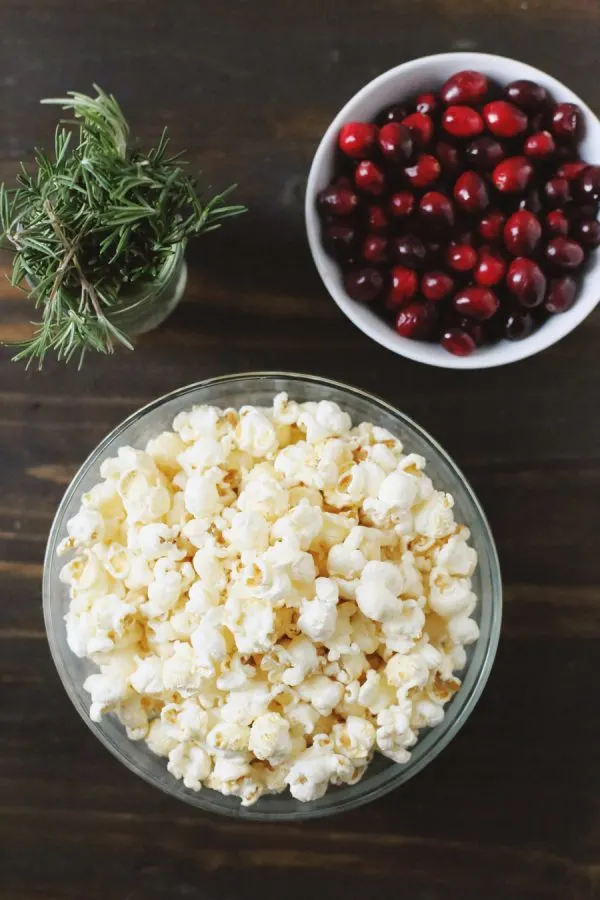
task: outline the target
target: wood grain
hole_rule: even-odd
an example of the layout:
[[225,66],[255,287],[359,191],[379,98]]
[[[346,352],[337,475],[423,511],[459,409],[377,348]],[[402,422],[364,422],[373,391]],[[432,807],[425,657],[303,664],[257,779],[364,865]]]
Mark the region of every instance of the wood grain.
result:
[[[319,137],[341,104],[374,74],[413,56],[449,49],[483,49],[527,60],[563,79],[591,105],[600,108],[597,62],[600,4],[594,0],[303,0],[105,1],[3,0],[0,34],[0,178],[13,179],[19,159],[31,159],[34,145],[50,144],[55,111],[38,105],[39,98],[89,88],[93,81],[116,93],[141,141],[153,141],[167,123],[176,150],[187,148],[192,167],[217,188],[236,180],[250,213],[189,249],[190,279],[184,302],[163,328],[141,340],[135,353],[90,361],[81,373],[51,364],[40,374],[10,364],[7,349],[0,355],[0,900],[225,900],[322,897],[356,900],[390,894],[411,900],[583,900],[600,896],[600,727],[596,699],[600,630],[600,417],[600,315],[596,313],[558,346],[524,363],[478,373],[451,373],[418,366],[384,351],[358,332],[331,303],[314,270],[304,236],[302,205],[306,172]],[[488,687],[471,721],[431,767],[396,793],[350,815],[301,825],[253,825],[201,815],[144,784],[113,760],[80,721],[58,681],[46,644],[41,609],[42,562],[48,528],[65,486],[84,458],[113,425],[154,396],[203,377],[254,369],[288,369],[335,377],[380,394],[428,428],[460,463],[483,502],[499,546],[507,590],[503,640]],[[0,340],[24,335],[33,311],[4,278],[0,283]]]

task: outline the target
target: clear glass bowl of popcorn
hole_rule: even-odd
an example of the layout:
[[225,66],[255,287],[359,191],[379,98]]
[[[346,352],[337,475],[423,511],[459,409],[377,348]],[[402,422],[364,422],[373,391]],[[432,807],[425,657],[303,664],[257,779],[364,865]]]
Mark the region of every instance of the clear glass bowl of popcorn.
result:
[[[481,694],[493,664],[501,627],[502,587],[498,557],[490,529],[480,504],[464,477],[444,450],[415,422],[380,399],[358,389],[318,377],[284,373],[251,373],[219,377],[185,387],[155,400],[125,420],[108,435],[84,463],[67,490],[56,515],[49,538],[44,565],[43,598],[45,622],[51,651],[64,687],[86,724],[107,748],[134,773],[173,796],[206,811],[253,820],[277,820],[315,818],[351,809],[382,796],[417,774],[442,751],[466,721]],[[467,663],[460,675],[462,685],[447,705],[442,723],[420,730],[408,762],[399,765],[376,752],[359,782],[330,787],[321,798],[308,802],[297,801],[290,793],[266,794],[251,806],[243,807],[238,798],[206,788],[195,792],[168,773],[165,759],[154,754],[143,740],[130,741],[122,724],[110,713],[97,722],[90,719],[90,697],[83,684],[98,669],[89,659],[76,657],[67,643],[65,616],[70,604],[68,587],[58,576],[64,563],[56,552],[67,534],[67,523],[79,509],[82,495],[100,481],[100,465],[125,445],[142,449],[150,439],[170,428],[176,415],[195,406],[207,404],[220,407],[271,406],[274,396],[284,391],[295,402],[332,400],[351,416],[353,424],[370,421],[401,439],[407,453],[421,454],[427,461],[426,471],[436,487],[453,495],[456,520],[471,529],[470,542],[478,554],[478,565],[473,576],[473,589],[479,601],[473,616],[479,627],[479,639],[467,647]]]

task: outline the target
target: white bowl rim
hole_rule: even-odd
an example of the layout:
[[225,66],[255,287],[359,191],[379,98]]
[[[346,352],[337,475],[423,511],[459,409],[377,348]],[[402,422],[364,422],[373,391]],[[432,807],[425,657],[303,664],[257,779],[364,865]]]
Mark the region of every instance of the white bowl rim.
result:
[[[420,66],[427,67],[434,63],[453,63],[457,69],[481,68],[493,64],[515,67],[514,77],[540,81],[563,102],[573,102],[581,107],[589,134],[596,132],[600,164],[600,121],[588,105],[564,83],[542,70],[513,58],[480,52],[453,51],[413,58],[376,76],[351,97],[333,119],[319,143],[310,168],[305,195],[305,220],[308,241],[315,265],[328,291],[341,310],[362,332],[392,352],[416,361],[443,368],[460,369],[477,369],[495,367],[525,359],[550,347],[570,333],[593,311],[600,301],[600,267],[594,277],[587,273],[586,297],[580,296],[571,310],[553,317],[525,340],[512,342],[503,341],[489,348],[481,348],[468,357],[457,357],[443,350],[438,345],[411,340],[397,335],[391,327],[377,318],[371,311],[351,299],[335,281],[334,276],[337,265],[324,251],[320,238],[320,225],[315,205],[319,179],[327,163],[339,129],[345,123],[352,120],[355,106],[375,93],[378,88]],[[597,292],[593,288],[593,283],[597,283]],[[553,322],[559,323],[548,329]]]

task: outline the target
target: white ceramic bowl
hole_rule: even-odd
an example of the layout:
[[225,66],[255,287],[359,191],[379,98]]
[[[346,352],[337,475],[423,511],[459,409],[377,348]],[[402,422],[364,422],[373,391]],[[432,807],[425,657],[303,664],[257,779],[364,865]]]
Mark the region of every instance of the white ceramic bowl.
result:
[[345,292],[338,264],[326,254],[322,246],[320,224],[316,209],[316,195],[331,182],[338,131],[344,123],[357,120],[371,120],[385,107],[421,91],[438,88],[455,72],[467,69],[480,70],[503,85],[517,79],[535,80],[547,88],[557,102],[572,102],[579,105],[585,118],[585,135],[580,147],[582,157],[591,163],[600,163],[600,122],[588,106],[566,86],[551,76],[531,66],[513,59],[481,53],[458,52],[441,54],[415,59],[387,71],[369,83],[350,99],[334,119],[320,142],[310,170],[306,192],[305,211],[308,240],[315,263],[326,287],[337,304],[353,323],[372,339],[396,353],[414,360],[441,367],[467,369],[497,366],[523,359],[549,347],[574,329],[594,309],[600,298],[600,252],[593,253],[575,304],[569,311],[554,316],[528,338],[516,342],[502,341],[494,345],[477,349],[471,356],[462,358],[454,356],[438,345],[403,338],[366,306],[351,299]]

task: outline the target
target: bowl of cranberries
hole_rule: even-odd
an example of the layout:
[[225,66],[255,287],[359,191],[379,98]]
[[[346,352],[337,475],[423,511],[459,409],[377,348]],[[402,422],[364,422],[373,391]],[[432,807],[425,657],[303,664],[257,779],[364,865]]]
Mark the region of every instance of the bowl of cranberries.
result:
[[306,198],[307,235],[315,263],[328,291],[347,316],[367,335],[398,354],[433,365],[454,368],[482,368],[515,361],[544,350],[575,328],[600,300],[600,224],[597,220],[600,196],[600,121],[572,91],[549,75],[516,60],[479,53],[449,53],[413,60],[384,73],[359,91],[336,116],[319,145],[309,175]]

